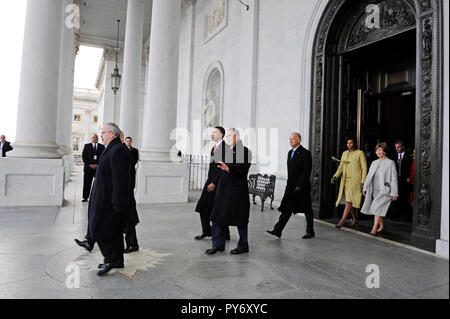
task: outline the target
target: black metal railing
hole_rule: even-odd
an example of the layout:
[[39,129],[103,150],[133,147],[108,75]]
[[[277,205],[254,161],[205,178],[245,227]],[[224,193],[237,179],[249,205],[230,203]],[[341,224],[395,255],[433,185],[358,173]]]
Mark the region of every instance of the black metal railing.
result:
[[210,160],[210,156],[206,155],[182,155],[182,162],[188,164],[189,180],[189,190],[202,190],[206,181],[209,167]]

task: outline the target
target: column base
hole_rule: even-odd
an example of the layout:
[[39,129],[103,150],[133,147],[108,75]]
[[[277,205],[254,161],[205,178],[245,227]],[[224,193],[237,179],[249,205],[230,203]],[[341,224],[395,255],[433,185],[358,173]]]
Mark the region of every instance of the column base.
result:
[[47,159],[60,159],[64,156],[58,152],[59,146],[55,144],[45,144],[41,145],[31,144],[32,145],[22,144],[20,142],[13,145],[14,149],[8,153],[8,157],[19,158]]
[[64,165],[64,181],[66,185],[70,180],[71,173],[72,167],[73,158],[73,154],[66,154],[68,155],[64,155],[63,159]]
[[62,159],[37,159],[15,158],[4,158],[0,160],[0,207],[61,207],[63,203],[64,166]]
[[446,258],[449,259],[449,242],[444,240],[438,239],[436,242],[436,254],[438,255]]
[[188,168],[186,163],[159,162],[145,161],[146,160],[139,162],[139,167],[137,171],[137,195],[136,200],[138,204],[172,203],[188,203]]

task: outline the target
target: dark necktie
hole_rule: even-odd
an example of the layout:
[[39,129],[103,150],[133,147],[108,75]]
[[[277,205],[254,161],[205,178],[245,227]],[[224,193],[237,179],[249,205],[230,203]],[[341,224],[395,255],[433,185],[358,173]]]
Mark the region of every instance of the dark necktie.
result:
[[400,154],[398,161],[399,168],[398,170],[398,174],[399,178],[401,176],[402,160],[402,155]]

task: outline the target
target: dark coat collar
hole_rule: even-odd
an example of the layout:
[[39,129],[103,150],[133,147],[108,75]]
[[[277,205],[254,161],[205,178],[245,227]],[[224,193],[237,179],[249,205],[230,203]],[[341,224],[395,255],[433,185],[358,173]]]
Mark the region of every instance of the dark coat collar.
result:
[[120,142],[120,138],[118,137],[117,137],[113,139],[106,147],[104,151],[105,152],[106,152],[114,146],[114,145],[122,143]]

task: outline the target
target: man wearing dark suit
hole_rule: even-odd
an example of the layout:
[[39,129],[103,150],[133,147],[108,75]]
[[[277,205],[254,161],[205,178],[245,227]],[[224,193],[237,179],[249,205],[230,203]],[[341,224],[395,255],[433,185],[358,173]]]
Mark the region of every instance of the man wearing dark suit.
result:
[[213,210],[211,215],[212,227],[212,248],[205,251],[206,254],[211,255],[225,250],[225,232],[224,228],[227,226],[237,226],[239,234],[239,241],[236,248],[230,251],[231,254],[240,254],[249,252],[248,237],[248,228],[250,204],[247,175],[251,165],[252,157],[251,151],[246,148],[239,139],[239,132],[235,129],[229,129],[226,134],[226,142],[230,146],[226,148],[225,158],[225,162],[219,162],[219,167],[221,171],[216,193]]
[[[195,209],[200,215],[202,230],[202,234],[195,237],[196,240],[201,240],[207,237],[212,237],[211,223],[210,220],[216,194],[216,189],[220,176],[221,171],[217,164],[221,161],[225,163],[225,154],[226,144],[223,140],[225,133],[225,128],[218,126],[212,130],[212,140],[216,143],[211,152],[211,159],[208,172],[208,176],[200,198]],[[230,239],[229,227],[224,227],[226,240]]]
[[113,268],[124,268],[124,259],[123,254],[124,250],[123,235],[129,212],[130,178],[130,170],[131,158],[129,152],[120,141],[120,129],[113,123],[106,123],[102,129],[102,139],[106,146],[99,162],[89,204],[88,217],[88,229],[91,238],[97,242],[104,257],[104,263],[99,265],[98,275],[104,275]]
[[278,223],[275,225],[273,230],[267,232],[280,238],[283,230],[290,218],[292,214],[300,213],[304,213],[306,218],[307,224],[306,233],[302,239],[308,239],[315,236],[313,225],[313,214],[311,200],[311,189],[310,178],[312,167],[312,157],[310,151],[301,146],[301,135],[298,133],[292,133],[289,138],[292,149],[288,153],[287,163],[288,175],[287,185],[285,191],[279,210],[281,213]]
[[5,135],[1,135],[0,138],[0,148],[2,156],[2,157],[6,157],[6,152],[13,150],[13,149],[10,144],[10,142],[6,141],[6,139]]
[[395,148],[395,153],[391,158],[396,164],[396,168],[398,176],[398,182],[399,196],[397,201],[392,202],[390,210],[390,217],[402,219],[411,220],[412,218],[412,213],[410,210],[410,205],[408,205],[409,191],[408,180],[411,170],[412,163],[412,159],[410,155],[406,152],[404,143],[401,139],[394,142]]
[[104,145],[98,143],[98,135],[94,134],[92,137],[92,143],[85,144],[82,153],[82,157],[84,164],[83,194],[83,202],[87,201],[89,197],[91,189],[92,181],[96,173],[96,169],[98,165],[100,157],[105,148]]
[[139,219],[136,207],[136,203],[134,195],[135,182],[136,178],[136,165],[139,160],[139,152],[136,148],[132,147],[132,138],[128,136],[125,140],[125,144],[127,149],[130,153],[131,158],[130,169],[130,205],[128,218],[127,223],[125,229],[125,239],[126,247],[123,253],[128,253],[140,250],[139,248],[135,226],[139,223]]

